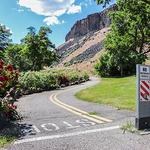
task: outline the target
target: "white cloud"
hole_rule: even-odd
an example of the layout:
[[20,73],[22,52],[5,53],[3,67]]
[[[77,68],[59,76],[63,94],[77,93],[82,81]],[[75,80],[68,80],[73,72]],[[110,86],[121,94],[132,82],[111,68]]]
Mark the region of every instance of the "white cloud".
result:
[[57,17],[53,16],[52,17],[48,17],[44,19],[44,22],[48,25],[61,24],[65,23],[64,22],[64,20],[60,21],[59,21]]
[[48,17],[44,19],[44,22],[48,25],[60,24],[60,22],[57,17],[53,16],[52,17]]
[[75,5],[74,4],[68,9],[67,13],[69,14],[73,14],[76,13],[81,12],[81,6]]
[[23,9],[19,9],[16,11],[20,12],[24,12],[24,10]]
[[64,22],[65,21],[62,21],[58,20],[58,17],[66,13],[68,14],[72,14],[77,13],[81,11],[81,6],[79,5],[75,5],[75,0],[19,0],[18,3],[21,6],[28,8],[33,12],[39,15],[42,15],[47,17],[43,21],[49,25],[60,24]]

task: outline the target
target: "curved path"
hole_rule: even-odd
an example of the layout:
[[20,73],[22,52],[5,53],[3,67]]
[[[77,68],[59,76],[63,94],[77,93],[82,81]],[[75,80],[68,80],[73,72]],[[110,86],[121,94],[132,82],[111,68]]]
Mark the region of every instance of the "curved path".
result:
[[[20,126],[22,135],[21,138],[16,141],[11,146],[6,149],[11,150],[104,150],[110,150],[139,149],[143,149],[142,145],[146,150],[150,144],[144,145],[147,141],[140,136],[128,133],[122,135],[122,130],[119,129],[119,125],[120,126],[128,120],[134,121],[134,113],[129,111],[123,110],[118,110],[114,108],[102,105],[95,104],[82,101],[75,98],[74,94],[82,89],[89,87],[98,83],[100,81],[95,78],[91,78],[91,80],[87,82],[80,85],[77,85],[58,90],[25,96],[18,101],[19,109],[24,118]],[[98,115],[93,115],[89,112],[96,112]],[[142,144],[138,143],[140,140]]]

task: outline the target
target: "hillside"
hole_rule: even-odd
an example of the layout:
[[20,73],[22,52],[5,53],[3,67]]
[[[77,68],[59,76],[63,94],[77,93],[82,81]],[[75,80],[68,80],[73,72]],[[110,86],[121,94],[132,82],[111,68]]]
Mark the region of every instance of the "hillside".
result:
[[59,61],[58,67],[69,66],[75,68],[79,70],[88,70],[89,72],[93,71],[93,65],[98,58],[103,49],[103,42],[106,36],[110,29],[109,28],[111,21],[108,15],[110,11],[114,11],[116,7],[115,4],[107,9],[99,13],[92,14],[83,19],[84,20],[77,21],[71,29],[66,36],[66,42],[58,47],[57,51],[61,58],[60,63]]

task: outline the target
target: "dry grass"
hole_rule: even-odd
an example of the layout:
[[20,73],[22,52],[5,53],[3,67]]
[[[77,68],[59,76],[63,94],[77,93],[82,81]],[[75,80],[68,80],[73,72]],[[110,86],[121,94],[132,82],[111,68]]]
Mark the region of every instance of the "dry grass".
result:
[[97,44],[98,42],[102,42],[105,38],[107,33],[108,33],[109,28],[105,28],[99,31],[95,32],[95,34],[88,39],[84,44],[85,45],[81,45],[83,46],[79,48],[74,52],[64,59],[64,60],[60,65],[64,64],[64,63],[68,62],[73,58],[79,55],[80,54],[81,54],[93,45]]

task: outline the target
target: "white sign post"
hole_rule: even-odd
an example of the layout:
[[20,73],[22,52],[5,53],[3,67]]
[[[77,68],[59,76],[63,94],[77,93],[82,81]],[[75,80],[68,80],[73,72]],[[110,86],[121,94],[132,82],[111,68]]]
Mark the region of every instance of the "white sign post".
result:
[[136,128],[141,129],[146,129],[150,128],[150,66],[144,65],[137,65],[136,69],[137,83],[137,102],[136,119]]

